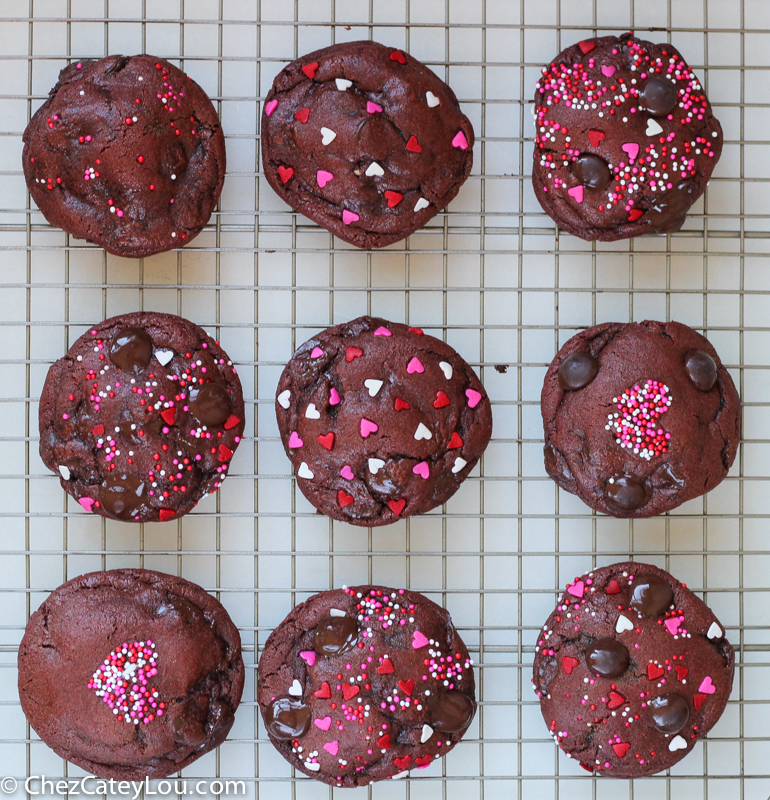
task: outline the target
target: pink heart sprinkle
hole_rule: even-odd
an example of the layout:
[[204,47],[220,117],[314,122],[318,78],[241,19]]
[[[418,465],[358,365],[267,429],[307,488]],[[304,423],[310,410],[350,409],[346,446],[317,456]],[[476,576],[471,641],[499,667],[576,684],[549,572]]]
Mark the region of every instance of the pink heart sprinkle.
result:
[[581,185],[570,188],[567,193],[579,203],[582,203],[584,198],[584,187]]
[[468,399],[468,406],[471,408],[475,408],[483,397],[478,391],[471,389],[467,389],[465,393]]
[[392,336],[391,331],[386,328],[382,326],[375,330],[374,335],[377,336],[384,336],[388,337]]
[[344,209],[342,213],[342,217],[344,224],[348,225],[354,222],[356,222],[360,219],[359,215],[346,209]]
[[315,726],[324,731],[328,731],[330,728],[333,719],[329,716],[323,718],[314,720]]
[[370,434],[378,431],[378,425],[375,423],[365,418],[362,418],[360,424],[360,430],[362,438],[367,438]]
[[334,178],[333,174],[327,171],[323,170],[317,170],[317,181],[320,188],[324,188],[327,184],[330,181]]
[[336,740],[331,742],[330,742],[323,745],[323,749],[330,753],[332,756],[337,755],[339,748],[338,741]]
[[324,351],[319,347],[314,347],[314,348],[311,352],[311,358],[316,359],[314,358],[318,358],[324,354]]
[[408,374],[419,373],[423,373],[424,369],[423,365],[417,357],[413,357],[408,364],[407,369]]
[[640,148],[639,144],[630,142],[623,144],[621,149],[629,155],[629,157],[632,161],[636,159],[638,155]]
[[289,441],[289,449],[301,448],[304,443],[295,430],[290,434]]
[[354,473],[349,465],[345,465],[340,472],[342,477],[347,480],[354,480]]
[[305,660],[309,666],[314,666],[316,659],[316,651],[301,651],[300,654],[301,658]]
[[455,136],[452,141],[452,145],[461,149],[464,150],[468,149],[468,143],[465,135],[463,131],[459,131]]
[[607,65],[603,65],[601,68],[602,73],[608,78],[613,76],[617,69],[613,66]]
[[567,587],[567,592],[575,597],[582,598],[584,594],[584,581],[579,581]]
[[93,498],[87,497],[82,497],[77,499],[79,503],[86,511],[91,512],[95,501]]
[[677,617],[675,618],[670,618],[666,619],[664,623],[669,632],[673,635],[677,634],[683,618]]
[[336,389],[332,387],[330,391],[330,405],[338,405],[341,401],[340,395]]
[[367,101],[367,113],[377,113],[383,111],[382,107],[371,101]]
[[415,631],[413,634],[413,638],[412,647],[415,649],[419,649],[428,645],[429,641],[425,635],[419,631]]
[[427,480],[429,476],[429,466],[427,462],[423,461],[414,466],[412,470],[414,474],[420,475],[423,479]]
[[706,676],[701,683],[698,691],[705,694],[713,694],[717,691],[715,687],[710,676]]
[[274,99],[265,104],[265,112],[268,117],[272,114],[278,105],[278,99]]

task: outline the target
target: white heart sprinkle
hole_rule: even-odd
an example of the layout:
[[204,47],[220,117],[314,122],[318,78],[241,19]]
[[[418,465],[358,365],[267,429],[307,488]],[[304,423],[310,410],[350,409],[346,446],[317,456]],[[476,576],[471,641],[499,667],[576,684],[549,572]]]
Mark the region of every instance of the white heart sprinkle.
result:
[[419,423],[414,435],[414,440],[428,439],[432,439],[432,433],[423,423]]
[[64,480],[70,480],[70,471],[68,467],[64,465],[59,465],[58,469],[61,475]]
[[155,351],[155,356],[158,361],[162,366],[166,366],[174,356],[174,351],[165,349]]
[[429,201],[424,198],[420,198],[417,202],[414,208],[414,211],[417,212],[423,209],[428,207],[430,205]]
[[448,362],[442,361],[438,363],[441,369],[447,380],[451,380],[453,376],[453,368]]
[[320,770],[320,763],[316,762],[305,762],[304,767],[311,771],[316,772]]
[[345,91],[352,86],[352,81],[345,79],[340,78],[336,78],[335,81],[338,91]]
[[346,612],[340,609],[335,608],[331,608],[329,614],[333,617],[342,617],[346,616]]
[[288,694],[294,696],[301,697],[303,693],[302,684],[301,686],[300,682],[295,678],[291,686],[288,690]]
[[371,176],[380,176],[384,175],[384,169],[376,162],[372,162],[366,170],[364,175]]
[[385,463],[382,459],[370,458],[368,462],[369,469],[371,473],[376,475],[381,468],[384,467]]
[[438,97],[430,91],[426,91],[426,100],[429,107],[432,108],[436,107],[440,105],[440,101]]
[[673,738],[669,744],[669,750],[673,752],[678,750],[687,748],[687,742],[682,737],[677,735]]
[[452,469],[452,473],[455,474],[462,470],[467,464],[467,461],[462,458],[463,457],[458,457],[456,460],[454,465]]
[[653,119],[648,119],[646,133],[649,136],[655,136],[663,132],[663,129],[658,122]]
[[428,724],[424,724],[422,729],[421,738],[421,742],[423,744],[429,740],[433,734],[433,730]]
[[317,409],[315,404],[310,403],[307,407],[305,413],[305,417],[309,419],[320,419],[320,413]]
[[625,616],[621,614],[618,618],[616,625],[616,633],[621,633],[625,631],[629,631],[634,630],[634,624]]
[[332,130],[323,126],[320,130],[322,137],[322,143],[325,147],[332,142],[336,138],[337,134]]
[[375,397],[383,385],[383,381],[374,379],[368,379],[364,381],[364,386],[368,389],[370,397]]
[[314,474],[309,468],[306,462],[303,461],[300,466],[297,472],[297,475],[302,478],[310,480],[314,478]]
[[277,400],[280,406],[285,409],[289,409],[291,393],[288,389],[278,395]]
[[409,776],[410,772],[408,771],[405,771],[398,773],[395,775],[391,776],[391,780],[397,780],[405,778]]
[[723,632],[720,626],[716,622],[712,622],[712,623],[707,633],[707,638],[711,639],[720,638],[723,636]]

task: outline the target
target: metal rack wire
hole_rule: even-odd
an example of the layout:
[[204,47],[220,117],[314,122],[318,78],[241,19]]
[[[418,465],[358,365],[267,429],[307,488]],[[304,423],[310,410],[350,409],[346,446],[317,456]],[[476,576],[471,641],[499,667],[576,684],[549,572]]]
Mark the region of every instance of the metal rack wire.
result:
[[[770,704],[770,643],[767,461],[770,328],[767,321],[770,167],[766,81],[770,59],[770,7],[761,0],[253,0],[167,0],[4,0],[0,9],[0,248],[3,264],[0,280],[0,515],[4,530],[0,550],[0,774],[81,775],[42,745],[21,714],[15,687],[15,654],[29,614],[56,585],[87,570],[132,565],[179,573],[218,594],[242,631],[247,665],[247,690],[229,741],[183,774],[246,779],[249,796],[267,799],[339,796],[338,792],[294,774],[267,741],[254,701],[255,663],[266,636],[295,603],[317,590],[370,581],[416,588],[449,607],[476,660],[481,710],[465,740],[449,757],[413,779],[361,789],[356,796],[412,798],[733,798],[767,800],[770,790],[766,715]],[[298,492],[278,439],[273,410],[273,386],[294,348],[317,329],[369,312],[418,325],[452,343],[479,371],[495,406],[495,435],[481,465],[444,509],[376,531],[353,529],[318,516]],[[222,491],[175,525],[126,526],[84,514],[66,499],[37,456],[37,403],[45,372],[91,321],[140,307],[183,314],[214,331],[240,366],[248,401],[247,433]],[[703,595],[726,625],[739,657],[735,688],[725,715],[708,739],[670,773],[635,782],[597,781],[560,756],[547,734],[528,683],[535,636],[561,585],[587,568],[630,556],[665,566]],[[354,252],[281,204],[261,177],[258,147],[260,102],[282,64],[318,46],[368,37],[410,50],[452,85],[477,130],[476,166],[457,200],[426,229],[383,252]],[[558,346],[578,328],[601,321],[675,317],[707,333],[730,367],[746,406],[740,458],[726,481],[708,496],[656,520],[626,522],[600,517],[557,489],[543,473],[538,398],[544,369]],[[149,51],[176,61],[204,87],[217,105],[227,134],[229,170],[220,208],[203,234],[184,250],[129,263],[50,228],[28,198],[19,163],[21,132],[70,58]],[[726,131],[726,147],[709,192],[678,235],[593,246],[557,232],[536,203],[529,184],[532,138],[530,99],[540,65],[578,37],[629,29],[677,44],[702,76]]]

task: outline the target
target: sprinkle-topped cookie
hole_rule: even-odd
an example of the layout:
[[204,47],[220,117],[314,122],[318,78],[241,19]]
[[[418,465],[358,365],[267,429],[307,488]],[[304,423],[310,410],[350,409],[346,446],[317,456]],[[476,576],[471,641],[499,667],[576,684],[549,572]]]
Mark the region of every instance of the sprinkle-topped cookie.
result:
[[125,521],[167,521],[189,512],[204,495],[217,490],[226,476],[233,455],[243,435],[245,417],[241,385],[234,365],[219,344],[193,323],[173,315],[150,312],[139,312],[112,318],[89,329],[49,371],[42,391],[39,413],[41,459],[59,476],[62,487],[87,511]]
[[533,176],[534,190],[544,210],[566,231],[587,240],[613,241],[646,233],[668,233],[680,229],[692,204],[701,196],[721,153],[723,135],[700,81],[676,49],[669,44],[653,44],[626,34],[583,41],[564,50],[542,73],[535,96],[535,142]]
[[725,637],[725,629],[703,602],[667,572],[650,565],[627,562],[594,570],[569,584],[557,607],[538,636],[532,681],[549,731],[561,749],[587,770],[612,777],[625,778],[641,777],[665,770],[683,758],[717,722],[725,708],[732,687],[735,652]]
[[180,247],[195,237],[207,223],[221,194],[225,173],[225,142],[216,110],[200,86],[168,61],[144,54],[131,57],[114,55],[95,61],[75,61],[63,70],[47,101],[36,111],[24,134],[23,169],[30,193],[47,220],[77,238],[92,241],[109,252],[126,257],[142,257]]
[[471,723],[475,712],[475,684],[471,659],[447,612],[419,593],[376,586],[362,586],[319,593],[294,609],[269,637],[259,663],[258,703],[271,741],[291,764],[307,774],[330,785],[349,787],[366,785],[379,780],[405,778],[412,770],[425,768],[456,746]]
[[470,121],[463,115],[453,91],[424,65],[405,52],[366,40],[336,45],[311,53],[291,63],[277,76],[263,106],[261,134],[263,168],[268,182],[284,201],[346,242],[363,248],[382,247],[402,239],[427,223],[454,198],[471,171],[474,134]]
[[362,526],[387,524],[404,517],[428,511],[451,497],[473,468],[490,439],[492,420],[489,399],[473,369],[449,346],[417,328],[363,316],[348,323],[327,329],[300,346],[282,374],[276,393],[276,414],[283,444],[296,470],[298,485],[310,502],[328,516]]

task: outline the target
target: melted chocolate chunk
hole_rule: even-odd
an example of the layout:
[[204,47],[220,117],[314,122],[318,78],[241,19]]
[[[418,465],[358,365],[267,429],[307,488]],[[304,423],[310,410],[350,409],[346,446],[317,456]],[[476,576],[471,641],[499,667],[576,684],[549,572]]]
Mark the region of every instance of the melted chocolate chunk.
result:
[[601,638],[594,641],[585,651],[586,664],[591,671],[600,676],[610,678],[619,676],[625,672],[629,665],[629,653],[625,646],[614,638]]
[[657,76],[651,76],[646,82],[639,95],[639,108],[654,116],[659,117],[667,116],[677,105],[679,98],[679,92],[675,85],[668,79]]
[[594,154],[587,153],[583,153],[572,163],[571,168],[572,173],[576,180],[587,189],[592,190],[600,191],[608,187],[612,180],[612,175],[608,163],[602,158]]
[[[234,714],[231,708],[225,703],[216,700],[211,702],[206,725],[206,729],[209,735],[211,735],[225,727],[229,730],[234,720]],[[222,668],[226,667],[225,663]]]
[[636,577],[632,585],[632,593],[630,605],[644,617],[652,618],[660,616],[669,608],[673,601],[673,591],[670,584],[662,578],[653,574],[641,574]]
[[316,627],[313,646],[316,653],[326,656],[340,655],[352,649],[358,641],[359,629],[355,620],[348,617],[330,616],[321,620]]
[[680,476],[676,473],[671,465],[667,464],[663,464],[654,474],[655,485],[663,489],[674,488],[681,488],[685,486],[685,478]]
[[579,352],[565,357],[559,366],[558,373],[559,384],[564,391],[582,389],[592,382],[598,372],[598,362],[589,353]]
[[110,359],[116,366],[125,371],[138,374],[148,368],[153,352],[153,345],[152,340],[145,330],[137,328],[129,327],[121,330],[113,337],[110,349]]
[[690,183],[682,182],[673,188],[656,197],[651,208],[646,214],[654,231],[658,233],[671,233],[679,230],[684,222],[688,212],[693,203]]
[[190,700],[175,718],[172,724],[173,738],[175,743],[194,747],[204,743],[206,736],[203,721],[205,713],[194,700]]
[[310,727],[312,715],[311,709],[300,700],[289,697],[278,697],[267,708],[265,714],[265,725],[269,734],[278,740],[290,740],[296,738],[300,738],[306,734]]
[[179,597],[170,597],[157,608],[156,612],[157,616],[164,616],[168,614],[175,614],[182,618],[185,622],[192,622],[195,617],[201,613],[199,609],[183,598]]
[[226,421],[232,412],[232,404],[230,396],[226,389],[219,384],[208,382],[200,390],[191,392],[191,398],[190,409],[195,416],[203,425],[210,426],[220,425]]
[[103,511],[109,516],[121,520],[128,521],[144,512],[150,503],[146,490],[145,483],[133,475],[123,473],[111,472],[100,486],[99,497]]
[[632,476],[624,474],[617,474],[607,483],[605,489],[608,502],[619,510],[627,512],[634,511],[642,507],[649,501],[650,491],[643,482]]
[[653,699],[648,703],[649,720],[653,727],[664,734],[676,734],[685,727],[689,719],[689,708],[687,702],[681,695],[674,693],[669,693]]
[[685,358],[685,369],[690,379],[694,385],[699,391],[706,392],[710,391],[716,383],[718,378],[718,369],[714,358],[709,354],[702,350],[693,350],[688,352]]
[[457,690],[450,690],[441,694],[437,703],[432,712],[430,726],[436,731],[444,733],[457,733],[465,730],[472,722],[476,709],[476,702],[466,694]]

